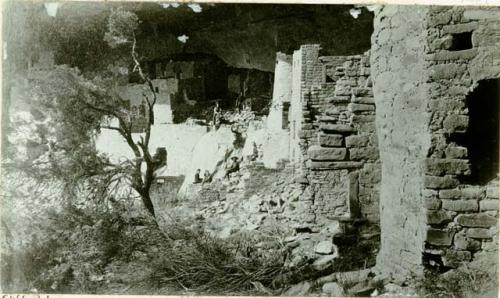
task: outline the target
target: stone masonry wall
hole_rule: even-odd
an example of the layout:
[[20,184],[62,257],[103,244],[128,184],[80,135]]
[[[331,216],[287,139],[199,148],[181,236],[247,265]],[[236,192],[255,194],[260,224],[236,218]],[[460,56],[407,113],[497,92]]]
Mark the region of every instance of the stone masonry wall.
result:
[[[361,217],[378,223],[378,186],[380,178],[377,143],[375,132],[375,104],[372,93],[368,57],[364,55],[340,57],[319,57],[320,45],[305,45],[293,55],[300,53],[301,68],[300,103],[302,118],[299,134],[299,144],[302,156],[301,170],[303,177],[314,196],[311,208],[318,224],[329,219]],[[292,102],[292,107],[296,102]]]
[[[468,179],[476,170],[471,157],[471,151],[481,147],[481,138],[489,138],[495,141],[496,152],[480,152],[483,159],[492,154],[497,156],[496,162],[490,159],[487,163],[495,163],[498,172],[498,91],[491,94],[497,98],[471,98],[470,101],[483,101],[478,105],[484,105],[496,101],[496,121],[489,123],[486,113],[479,119],[472,118],[473,106],[479,103],[467,101],[467,97],[478,87],[480,80],[491,79],[500,79],[500,9],[496,8],[489,9],[450,7],[433,7],[429,12],[425,57],[428,74],[428,113],[432,115],[430,123],[431,143],[425,163],[425,204],[427,225],[426,246],[424,261],[430,265],[449,267],[456,267],[464,261],[470,261],[485,251],[496,251],[498,246],[497,226],[498,216],[498,176],[482,181]],[[461,144],[460,137],[469,133],[478,134],[472,149]],[[479,130],[467,132],[471,125],[478,126],[472,121],[481,121]],[[483,134],[496,125],[492,135]],[[483,164],[477,171],[487,171]],[[457,44],[457,39],[462,39],[461,44]],[[498,80],[495,88],[499,88]]]
[[[498,32],[500,17],[499,10],[495,8],[482,9],[466,8],[387,6],[376,12],[371,54],[373,89],[377,106],[376,123],[382,167],[382,179],[380,192],[381,228],[381,249],[377,261],[377,269],[395,276],[421,275],[425,265],[453,268],[465,261],[470,261],[483,252],[496,249],[496,231],[498,200],[498,177],[486,182],[470,183],[471,162],[468,148],[460,144],[471,125],[467,98],[479,84],[480,80],[500,78]],[[498,129],[489,137],[498,143]],[[499,98],[492,98],[493,102],[498,104]],[[492,129],[485,125],[482,130]]]

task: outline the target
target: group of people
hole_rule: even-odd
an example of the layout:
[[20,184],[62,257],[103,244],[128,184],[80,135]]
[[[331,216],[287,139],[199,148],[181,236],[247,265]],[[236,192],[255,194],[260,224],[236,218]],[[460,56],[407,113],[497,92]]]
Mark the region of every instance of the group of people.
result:
[[198,184],[201,183],[203,184],[212,182],[212,176],[208,170],[205,170],[203,177],[202,179],[201,176],[201,170],[197,168],[194,179],[194,184]]
[[[231,173],[239,172],[240,168],[240,164],[241,160],[234,156],[230,159],[230,162],[226,165],[225,170],[224,179],[229,179]],[[212,182],[212,179],[213,175],[207,170],[204,171],[203,178],[201,176],[201,170],[197,168],[194,178],[193,184],[203,184]]]

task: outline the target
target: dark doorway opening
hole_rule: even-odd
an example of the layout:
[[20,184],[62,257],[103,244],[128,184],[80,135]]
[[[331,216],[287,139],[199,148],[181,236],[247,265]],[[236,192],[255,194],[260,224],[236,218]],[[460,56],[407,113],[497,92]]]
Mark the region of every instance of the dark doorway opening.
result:
[[452,34],[452,44],[450,48],[448,49],[451,51],[459,51],[463,50],[470,49],[473,47],[472,42],[472,32],[462,32],[464,33]]
[[500,91],[500,79],[480,80],[478,86],[472,92],[468,94],[466,101],[469,112],[469,126],[467,130],[464,134],[456,134],[452,136],[452,140],[468,149],[468,156],[471,166],[471,175],[462,178],[462,182],[478,185],[484,185],[496,177],[499,169],[499,113]]

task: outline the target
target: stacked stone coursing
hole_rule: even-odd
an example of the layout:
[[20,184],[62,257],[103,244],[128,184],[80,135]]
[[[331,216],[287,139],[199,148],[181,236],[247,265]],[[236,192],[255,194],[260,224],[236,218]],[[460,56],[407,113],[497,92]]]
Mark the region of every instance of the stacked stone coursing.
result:
[[[462,177],[471,176],[471,162],[469,149],[461,145],[452,137],[465,134],[471,122],[469,114],[470,108],[467,104],[467,97],[478,85],[480,80],[500,78],[500,33],[500,9],[457,8],[431,8],[429,12],[425,60],[429,73],[427,79],[429,98],[427,109],[431,117],[430,122],[431,144],[425,164],[424,198],[427,217],[426,253],[440,256],[443,266],[455,267],[464,261],[471,261],[480,250],[495,250],[497,246],[498,194],[498,176],[488,182],[468,181]],[[458,34],[468,34],[470,41],[469,48],[457,48],[453,45]],[[494,100],[499,101],[499,98],[472,98],[483,101]],[[498,128],[495,135],[490,137],[498,138]]]
[[[376,121],[382,167],[382,178],[380,199],[381,209],[381,248],[376,265],[381,271],[403,276],[422,273],[425,264],[455,267],[464,261],[471,261],[480,250],[495,249],[498,197],[497,178],[489,183],[470,183],[466,177],[470,175],[471,162],[468,148],[459,145],[460,134],[466,133],[470,124],[467,96],[478,84],[480,80],[500,77],[498,30],[500,15],[498,9],[386,6],[376,13],[371,55],[372,74],[377,108]],[[498,133],[491,138],[498,138]]]
[[301,90],[301,108],[302,118],[299,134],[299,145],[303,154],[302,173],[314,195],[313,208],[318,223],[327,218],[348,218],[360,216],[374,221],[378,221],[378,185],[380,178],[377,143],[375,131],[375,105],[371,86],[368,56],[364,55],[337,57],[319,57],[319,45],[305,45],[299,51],[302,57]]

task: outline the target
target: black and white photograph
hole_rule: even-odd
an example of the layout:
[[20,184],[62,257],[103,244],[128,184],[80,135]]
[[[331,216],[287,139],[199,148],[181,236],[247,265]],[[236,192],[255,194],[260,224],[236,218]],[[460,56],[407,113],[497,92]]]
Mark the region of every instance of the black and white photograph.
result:
[[59,294],[225,296],[498,298],[500,51],[500,2],[483,1],[483,5],[392,4],[372,3],[268,3],[164,1],[66,1],[2,0],[1,60],[2,76],[0,175],[0,292],[3,297],[51,297]]

